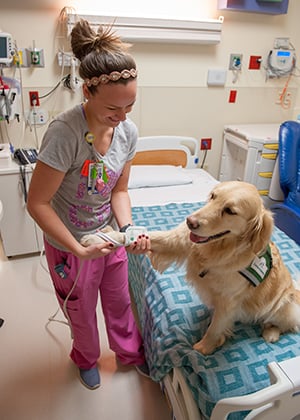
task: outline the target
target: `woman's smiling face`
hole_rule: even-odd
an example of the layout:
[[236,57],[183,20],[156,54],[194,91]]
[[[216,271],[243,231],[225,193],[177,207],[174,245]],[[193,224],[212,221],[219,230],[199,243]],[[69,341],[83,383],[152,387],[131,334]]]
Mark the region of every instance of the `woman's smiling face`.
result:
[[136,100],[137,88],[137,80],[129,80],[126,84],[120,83],[111,83],[99,85],[95,94],[91,94],[86,85],[84,85],[83,90],[85,97],[87,100],[86,107],[90,116],[99,123],[106,126],[114,128],[122,121],[126,120],[126,114],[131,111]]

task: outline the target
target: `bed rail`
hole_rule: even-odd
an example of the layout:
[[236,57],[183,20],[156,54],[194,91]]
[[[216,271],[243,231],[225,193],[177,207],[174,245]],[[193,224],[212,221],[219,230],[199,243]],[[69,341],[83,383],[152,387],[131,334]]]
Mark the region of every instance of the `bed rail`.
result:
[[202,417],[188,386],[179,368],[175,367],[163,380],[163,390],[169,400],[172,410],[172,418],[176,420],[201,420]]
[[268,368],[271,382],[270,386],[252,394],[239,397],[226,398],[218,401],[211,415],[211,420],[225,420],[231,412],[253,410],[244,418],[248,420],[256,419],[254,420],[294,419],[297,415],[297,419],[300,419],[300,356],[278,363],[276,362],[269,363]]

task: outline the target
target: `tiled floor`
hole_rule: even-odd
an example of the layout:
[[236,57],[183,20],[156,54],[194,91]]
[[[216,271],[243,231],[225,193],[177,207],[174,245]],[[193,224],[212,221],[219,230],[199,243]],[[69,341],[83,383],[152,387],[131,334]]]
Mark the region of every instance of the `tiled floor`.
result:
[[[157,383],[139,375],[134,368],[117,367],[114,355],[108,348],[101,311],[99,307],[99,328],[101,332],[102,355],[99,361],[102,383],[99,389],[92,391],[86,389],[78,380],[77,369],[68,357],[71,345],[70,329],[64,324],[56,322],[48,322],[48,318],[57,312],[58,307],[48,274],[44,268],[46,262],[38,256],[29,256],[21,258],[6,259],[0,248],[0,317],[4,319],[4,323],[0,330],[0,420],[7,420],[133,420],[170,420],[170,411]],[[60,311],[56,319],[64,320]]]

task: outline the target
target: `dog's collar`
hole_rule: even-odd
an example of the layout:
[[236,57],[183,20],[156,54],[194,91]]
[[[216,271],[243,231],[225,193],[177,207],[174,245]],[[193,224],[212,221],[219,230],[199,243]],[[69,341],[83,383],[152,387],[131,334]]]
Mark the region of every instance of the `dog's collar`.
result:
[[262,254],[256,256],[249,266],[244,269],[238,272],[251,283],[255,287],[261,284],[266,278],[269,274],[272,268],[273,264],[271,249],[269,243],[266,249]]

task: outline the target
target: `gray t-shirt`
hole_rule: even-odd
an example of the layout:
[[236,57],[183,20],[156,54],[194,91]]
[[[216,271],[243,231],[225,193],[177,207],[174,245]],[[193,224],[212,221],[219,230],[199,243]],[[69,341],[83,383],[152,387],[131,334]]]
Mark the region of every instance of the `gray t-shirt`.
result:
[[[135,125],[129,118],[122,122],[115,128],[111,144],[105,156],[101,156],[86,140],[88,128],[81,104],[59,115],[50,124],[44,136],[39,152],[38,160],[66,174],[61,185],[51,201],[52,206],[64,223],[78,241],[84,234],[92,233],[96,230],[109,224],[116,228],[116,223],[110,207],[111,192],[119,178],[125,163],[134,157],[138,133]],[[52,238],[47,237],[48,241],[57,248],[63,250]]]

